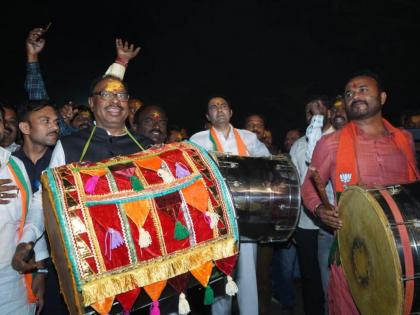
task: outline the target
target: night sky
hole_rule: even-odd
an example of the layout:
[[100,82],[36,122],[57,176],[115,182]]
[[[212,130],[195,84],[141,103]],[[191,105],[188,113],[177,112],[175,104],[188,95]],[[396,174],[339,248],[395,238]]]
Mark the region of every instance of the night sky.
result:
[[39,57],[49,96],[59,104],[69,100],[86,105],[90,82],[105,71],[115,58],[115,37],[120,37],[141,46],[141,52],[129,65],[126,78],[131,96],[143,98],[148,102],[161,105],[168,111],[170,123],[188,127],[190,133],[202,129],[206,102],[210,94],[224,94],[231,100],[234,111],[234,125],[241,127],[245,115],[253,111],[267,116],[268,124],[278,143],[288,128],[305,126],[303,109],[305,100],[311,95],[322,94],[334,96],[342,91],[346,79],[352,72],[362,69],[372,69],[383,78],[389,97],[384,109],[385,116],[396,124],[402,110],[418,108],[420,102],[417,73],[420,65],[419,36],[420,32],[420,2],[415,0],[371,1],[364,0],[276,1],[272,0],[214,1],[139,1],[132,0],[105,2],[83,1],[8,1],[3,3],[0,15],[2,71],[0,86],[0,99],[17,104],[24,100],[23,82],[25,75],[25,39],[29,30],[35,27],[45,27],[51,20],[52,26],[46,37],[47,45]]

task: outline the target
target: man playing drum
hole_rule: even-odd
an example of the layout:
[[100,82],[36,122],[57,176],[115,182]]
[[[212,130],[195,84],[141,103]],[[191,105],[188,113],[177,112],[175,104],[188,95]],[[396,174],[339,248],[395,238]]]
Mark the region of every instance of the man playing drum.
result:
[[[95,162],[119,155],[126,155],[134,153],[147,147],[152,144],[152,140],[136,135],[132,135],[125,126],[125,122],[128,116],[128,102],[129,96],[124,83],[118,78],[124,74],[125,66],[114,62],[105,76],[96,80],[92,83],[89,100],[89,106],[95,117],[95,126],[92,128],[84,129],[65,137],[58,141],[51,158],[50,167],[55,167],[77,161],[87,160]],[[16,252],[14,258],[18,266],[24,264],[21,257],[25,257],[31,246],[27,246],[27,243],[19,243],[20,248]],[[41,213],[42,205],[42,191],[41,189],[34,195],[33,204],[33,213]],[[138,49],[134,50],[131,46],[131,49],[125,49],[126,54],[128,54],[125,64],[138,53]],[[117,50],[123,46],[121,40],[117,40]],[[16,267],[18,271],[25,271],[27,269]],[[126,42],[125,46],[129,46]]]
[[[331,180],[336,193],[339,194],[344,191],[346,185],[387,185],[414,181],[419,178],[419,174],[414,155],[414,147],[412,137],[408,132],[394,127],[382,117],[382,107],[385,103],[387,96],[378,77],[374,73],[364,72],[353,76],[346,84],[344,97],[346,109],[350,123],[342,129],[330,135],[325,136],[317,143],[310,166],[317,169],[321,179],[324,184]],[[329,283],[329,314],[358,314],[341,267],[332,264]],[[308,172],[302,187],[302,194],[305,205],[327,225],[337,230],[346,224],[339,219],[337,209],[330,210],[323,204]]]
[[[208,130],[202,131],[193,135],[190,140],[202,146],[209,151],[215,151],[247,156],[267,156],[271,154],[263,143],[258,140],[256,135],[248,130],[236,129],[229,123],[233,113],[229,103],[224,97],[213,97],[208,101],[206,117],[211,123],[213,127]],[[242,243],[239,257],[238,268],[238,301],[240,313],[254,315],[258,314],[258,298],[256,274],[256,262],[257,248],[256,243]],[[222,315],[231,313],[231,297],[224,297],[216,299],[212,306],[212,313]]]

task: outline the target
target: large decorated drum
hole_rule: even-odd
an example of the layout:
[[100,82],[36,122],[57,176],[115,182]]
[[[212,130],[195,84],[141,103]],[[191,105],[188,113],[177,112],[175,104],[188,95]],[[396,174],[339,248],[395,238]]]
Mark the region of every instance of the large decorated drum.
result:
[[112,158],[108,160],[95,163],[85,162],[73,163],[48,170],[42,175],[44,208],[47,230],[52,248],[52,256],[58,271],[60,286],[71,314],[82,314],[89,305],[101,314],[109,313],[115,300],[119,302],[125,311],[129,311],[140,294],[146,294],[152,302],[152,308],[158,308],[158,300],[164,288],[170,284],[180,295],[180,313],[187,313],[189,308],[184,295],[191,275],[205,288],[205,302],[210,304],[212,295],[209,279],[214,268],[229,276],[225,291],[231,295],[235,293],[236,287],[230,276],[236,263],[238,251],[238,231],[233,204],[228,188],[215,163],[204,150],[189,143],[178,143],[152,149],[129,156]]

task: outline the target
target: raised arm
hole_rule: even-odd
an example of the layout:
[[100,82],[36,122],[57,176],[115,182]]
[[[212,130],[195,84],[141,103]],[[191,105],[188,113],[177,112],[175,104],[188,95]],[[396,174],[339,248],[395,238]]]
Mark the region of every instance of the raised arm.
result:
[[137,56],[141,48],[142,47],[136,47],[132,44],[130,44],[126,41],[124,42],[120,39],[117,38],[115,42],[116,46],[117,57],[115,62],[109,67],[104,76],[109,75],[114,76],[122,80],[123,80],[127,66],[130,60]]
[[42,76],[39,64],[38,57],[39,53],[44,49],[45,45],[45,39],[42,37],[45,32],[44,28],[35,28],[29,32],[29,34],[26,40],[27,66],[27,72],[25,82],[25,89],[28,95],[29,100],[40,100],[49,99]]

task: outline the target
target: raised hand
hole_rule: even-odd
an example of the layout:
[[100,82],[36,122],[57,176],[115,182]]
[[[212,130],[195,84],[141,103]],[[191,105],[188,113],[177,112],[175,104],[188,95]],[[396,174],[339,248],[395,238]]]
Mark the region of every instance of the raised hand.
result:
[[33,58],[37,58],[38,54],[42,51],[45,45],[46,40],[42,37],[45,32],[46,31],[42,28],[36,28],[32,30],[31,30],[26,40],[26,49],[28,57],[28,59]]
[[325,111],[326,109],[324,105],[319,100],[315,100],[315,101],[310,102],[307,106],[309,112],[313,115],[325,115]]
[[127,61],[127,62],[136,57],[139,52],[141,48],[142,47],[139,47],[135,48],[133,44],[130,45],[127,41],[123,42],[121,39],[117,38],[116,41],[116,49],[118,58]]
[[77,114],[78,110],[74,105],[72,102],[69,102],[63,106],[59,109],[59,114],[66,124],[70,124],[70,123],[75,116]]

